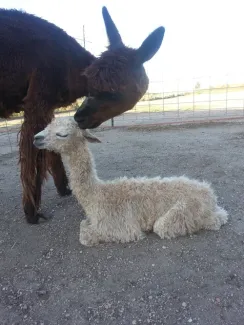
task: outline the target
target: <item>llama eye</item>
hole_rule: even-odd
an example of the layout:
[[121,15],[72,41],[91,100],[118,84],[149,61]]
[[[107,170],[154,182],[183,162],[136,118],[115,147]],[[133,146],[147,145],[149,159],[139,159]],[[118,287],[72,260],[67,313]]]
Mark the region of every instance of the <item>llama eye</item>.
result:
[[114,100],[117,99],[118,95],[114,93],[110,93],[112,94],[109,94],[109,98]]
[[101,100],[117,100],[119,98],[120,94],[115,92],[103,92],[99,93],[96,97]]
[[69,135],[65,134],[56,133],[56,136],[64,138],[68,136]]

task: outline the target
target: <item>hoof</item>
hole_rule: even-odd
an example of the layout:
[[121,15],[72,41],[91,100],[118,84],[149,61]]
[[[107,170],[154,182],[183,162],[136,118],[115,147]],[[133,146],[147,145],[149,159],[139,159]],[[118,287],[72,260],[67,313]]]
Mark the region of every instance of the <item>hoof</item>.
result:
[[46,217],[44,214],[40,213],[36,213],[35,215],[27,215],[27,214],[25,215],[27,223],[32,224],[38,224],[40,223],[40,219],[45,220],[43,221],[47,221],[51,219],[50,217]]
[[66,187],[63,189],[58,190],[58,192],[61,197],[66,196],[68,196],[72,194],[72,190]]
[[36,209],[31,203],[27,202],[24,206],[24,210],[25,216],[27,223],[32,224],[38,224],[40,220],[40,219],[44,219],[46,221],[50,219],[50,217],[46,217],[46,216],[39,212],[38,213]]
[[27,223],[32,224],[38,224],[39,222],[40,217],[41,217],[39,213],[37,213],[32,215],[28,214],[25,214],[25,216]]

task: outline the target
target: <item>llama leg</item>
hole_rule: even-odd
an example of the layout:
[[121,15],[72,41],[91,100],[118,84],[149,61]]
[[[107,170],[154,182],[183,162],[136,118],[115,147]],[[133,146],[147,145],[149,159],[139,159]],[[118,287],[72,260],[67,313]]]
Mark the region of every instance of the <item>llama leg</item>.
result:
[[46,175],[47,167],[46,153],[45,150],[41,151],[37,150],[33,145],[33,138],[34,134],[30,127],[28,120],[25,120],[21,128],[19,147],[20,155],[19,161],[21,166],[21,179],[23,190],[23,196],[22,200],[25,214],[27,222],[34,224],[38,223],[39,218],[43,217],[38,211],[41,199],[41,189],[42,183]]
[[[217,206],[214,211],[209,210],[207,206],[203,207],[199,206],[196,210],[196,202],[192,201],[187,202],[189,203],[179,202],[173,207],[163,216],[160,217],[155,223],[153,228],[154,232],[158,234],[162,238],[166,238],[170,239],[179,236],[183,236],[187,234],[192,234],[202,229],[211,230],[219,230],[221,226],[227,222],[228,218],[227,212],[223,209]],[[202,209],[204,210],[199,213]]]
[[138,241],[145,238],[145,234],[141,231],[140,226],[136,223],[131,223],[131,218],[129,218],[128,222],[126,221],[120,224],[109,220],[100,224],[99,229],[88,220],[82,221],[80,225],[80,240],[81,244],[88,246],[92,246],[100,243],[101,242],[107,242],[126,243],[134,241]]
[[155,223],[154,222],[153,230],[156,234],[162,238],[168,238],[166,239],[174,238],[178,236],[182,236],[186,235],[189,231],[188,226],[186,221],[187,217],[185,211],[187,211],[187,207],[184,203],[178,202],[164,215],[157,219]]
[[24,122],[21,129],[20,146],[21,179],[23,187],[23,202],[26,218],[29,223],[38,223],[39,217],[41,216],[38,211],[41,201],[41,191],[42,183],[46,175],[49,166],[48,161],[48,155],[46,150],[39,150],[34,147],[33,142],[35,134],[43,130],[52,119],[54,115],[54,107],[58,105],[55,96],[55,91],[58,91],[58,86],[56,80],[57,76],[44,66],[40,66],[38,69],[34,70],[30,78],[29,86],[26,97],[23,99],[24,105]]
[[94,227],[91,224],[90,225],[88,220],[82,220],[80,224],[80,231],[79,240],[82,245],[87,246],[94,246],[100,243],[100,237],[97,232],[96,232]]
[[48,152],[49,168],[50,173],[54,179],[54,183],[60,196],[64,196],[69,195],[72,193],[68,185],[68,178],[67,178],[65,169],[60,155],[56,153],[52,152]]
[[215,211],[210,213],[208,218],[204,219],[203,227],[202,228],[209,230],[215,230],[215,231],[220,229],[222,225],[226,224],[228,220],[228,215],[227,211],[222,208],[218,206],[217,205]]

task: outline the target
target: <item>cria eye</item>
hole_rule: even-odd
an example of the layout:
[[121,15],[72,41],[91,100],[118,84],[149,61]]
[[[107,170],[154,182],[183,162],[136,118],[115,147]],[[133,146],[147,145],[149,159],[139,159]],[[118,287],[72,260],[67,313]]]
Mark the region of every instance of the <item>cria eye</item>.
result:
[[64,138],[68,136],[67,134],[56,133],[56,136],[63,137]]

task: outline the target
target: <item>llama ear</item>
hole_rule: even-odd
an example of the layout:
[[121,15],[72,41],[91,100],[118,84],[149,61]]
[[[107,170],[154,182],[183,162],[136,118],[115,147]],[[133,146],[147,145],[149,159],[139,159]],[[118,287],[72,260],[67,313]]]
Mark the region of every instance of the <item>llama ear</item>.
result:
[[147,61],[149,60],[156,54],[160,47],[164,38],[165,28],[161,26],[153,31],[144,41],[140,47],[137,51],[137,59],[140,64],[142,64]]
[[109,42],[109,48],[111,49],[115,49],[119,47],[123,46],[123,43],[120,35],[117,28],[112,19],[106,7],[104,6],[102,9],[102,13],[105,25],[107,35]]
[[88,142],[93,143],[101,143],[101,141],[87,130],[83,130],[83,135]]

